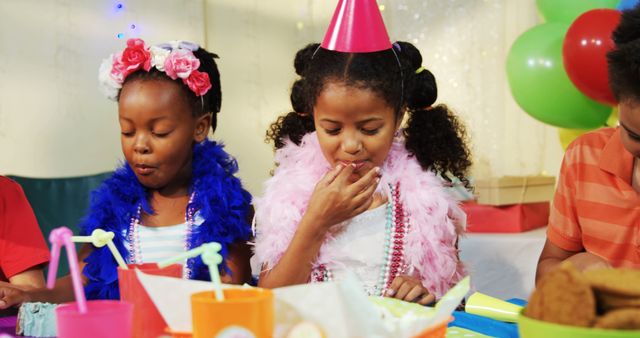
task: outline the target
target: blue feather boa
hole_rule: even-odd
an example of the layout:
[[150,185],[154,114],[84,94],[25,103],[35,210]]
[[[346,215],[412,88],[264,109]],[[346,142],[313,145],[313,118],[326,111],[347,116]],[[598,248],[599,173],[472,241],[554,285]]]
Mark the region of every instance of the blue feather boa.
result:
[[[235,159],[225,152],[222,146],[212,141],[206,141],[194,146],[192,170],[193,174],[191,192],[195,192],[195,198],[191,205],[205,221],[201,225],[193,227],[188,243],[190,249],[205,243],[216,241],[222,245],[221,255],[226,258],[228,254],[228,247],[231,243],[248,240],[251,232],[247,219],[251,201],[251,195],[242,188],[240,180],[233,175],[239,170]],[[114,243],[125,259],[130,257],[126,241],[131,220],[136,214],[139,204],[148,213],[152,212],[147,197],[147,192],[137,179],[129,165],[125,163],[120,167],[92,193],[88,215],[80,222],[81,235],[89,235],[96,228],[114,232]],[[88,299],[119,299],[119,293],[117,273],[117,264],[107,247],[95,248],[85,261],[86,265],[83,272],[88,279],[85,291]],[[198,256],[188,262],[193,279],[208,280],[209,274],[206,266]]]

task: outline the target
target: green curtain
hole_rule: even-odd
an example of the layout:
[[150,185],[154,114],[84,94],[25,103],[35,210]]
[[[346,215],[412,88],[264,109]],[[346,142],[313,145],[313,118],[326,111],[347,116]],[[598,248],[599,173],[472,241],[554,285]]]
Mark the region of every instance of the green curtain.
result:
[[[75,234],[79,234],[77,226],[80,220],[85,214],[88,208],[90,197],[90,192],[99,186],[102,181],[110,176],[111,171],[99,174],[87,176],[64,178],[35,178],[16,176],[8,176],[21,185],[33,209],[45,239],[49,245],[48,237],[51,230],[61,226],[68,226]],[[60,258],[60,265],[58,271],[58,277],[68,274],[68,265],[66,255],[63,251]]]

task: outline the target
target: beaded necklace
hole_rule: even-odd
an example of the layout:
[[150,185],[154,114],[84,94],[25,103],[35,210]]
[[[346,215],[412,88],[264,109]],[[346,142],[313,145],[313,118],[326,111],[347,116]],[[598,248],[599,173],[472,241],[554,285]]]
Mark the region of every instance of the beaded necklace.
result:
[[[403,207],[400,201],[399,188],[399,183],[395,187],[389,184],[391,200],[387,205],[386,216],[384,249],[385,265],[380,269],[380,273],[374,291],[374,295],[381,296],[385,294],[395,278],[403,270],[404,256],[405,234],[408,230],[409,225],[406,219]],[[313,269],[311,277],[312,281],[316,282],[333,281],[333,275],[330,269],[324,264],[320,264],[317,268]]]
[[[128,261],[133,264],[140,264],[144,262],[142,255],[139,234],[139,230],[141,215],[142,204],[139,204],[135,216],[131,218],[128,234],[128,240],[130,244],[129,251]],[[185,215],[185,220],[187,224],[187,227],[184,239],[184,246],[185,252],[191,249],[189,246],[189,242],[194,224],[194,208],[192,207],[192,203],[195,197],[195,191],[190,196],[187,206],[187,209]],[[190,279],[192,274],[192,265],[191,260],[187,259],[183,265],[183,278]]]

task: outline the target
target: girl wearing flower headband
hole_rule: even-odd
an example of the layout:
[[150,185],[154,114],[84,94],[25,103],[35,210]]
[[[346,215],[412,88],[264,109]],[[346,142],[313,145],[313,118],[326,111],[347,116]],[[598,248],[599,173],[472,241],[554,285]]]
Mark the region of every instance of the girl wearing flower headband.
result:
[[[220,144],[208,139],[209,129],[216,131],[216,114],[220,111],[221,95],[219,75],[215,61],[216,56],[192,43],[176,42],[149,47],[140,39],[130,39],[122,52],[110,56],[100,67],[99,78],[102,90],[109,98],[117,101],[122,148],[126,162],[93,193],[89,212],[80,225],[82,235],[90,235],[95,228],[115,232],[114,244],[129,263],[157,262],[208,242],[216,241],[222,245],[222,253],[225,258],[221,269],[224,283],[244,283],[250,279],[249,254],[246,244],[250,234],[249,218],[251,197],[243,188],[239,179],[234,176],[238,169],[235,159],[225,152]],[[87,297],[93,299],[119,299],[116,262],[107,248],[85,247],[80,254]],[[56,282],[56,289],[30,292],[12,292],[2,289],[3,308],[24,301],[47,301],[57,303],[74,299],[70,282]],[[209,274],[200,257],[184,261],[183,274],[185,278],[206,280]]]
[[277,119],[267,134],[275,146],[277,167],[272,178],[267,182],[264,196],[256,200],[256,234],[255,253],[263,268],[258,283],[265,288],[343,278],[348,270],[356,273],[369,295],[387,296],[427,305],[441,296],[465,274],[458,257],[457,237],[464,230],[465,216],[445,187],[452,176],[469,185],[465,175],[471,163],[462,125],[444,104],[433,106],[437,96],[436,82],[432,73],[423,68],[420,52],[410,43],[400,42],[391,45],[374,0],[344,0],[337,5],[340,10],[348,8],[348,15],[337,12],[322,45],[312,44],[297,52],[294,65],[299,78],[292,86],[291,100],[294,111]]

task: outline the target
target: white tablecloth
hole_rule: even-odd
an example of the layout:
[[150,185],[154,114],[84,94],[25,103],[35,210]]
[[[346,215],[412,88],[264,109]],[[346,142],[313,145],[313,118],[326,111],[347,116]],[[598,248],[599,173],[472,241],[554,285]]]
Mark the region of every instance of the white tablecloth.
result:
[[474,290],[502,299],[517,298],[527,299],[535,286],[535,275],[537,262],[546,238],[546,228],[541,228],[524,233],[506,234],[490,233],[492,234],[469,233],[461,238],[459,244],[461,260],[465,263],[470,274]]

